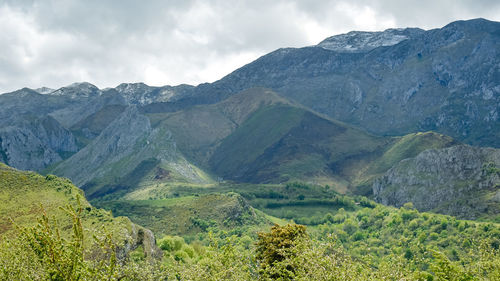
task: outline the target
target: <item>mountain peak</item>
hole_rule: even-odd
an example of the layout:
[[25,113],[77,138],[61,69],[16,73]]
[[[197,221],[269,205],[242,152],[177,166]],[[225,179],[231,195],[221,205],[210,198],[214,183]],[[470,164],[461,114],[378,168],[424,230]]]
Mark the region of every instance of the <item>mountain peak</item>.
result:
[[137,82],[139,83],[122,83],[115,88],[118,92],[123,93],[127,93],[134,92],[138,90],[149,90],[151,87],[146,84],[142,82]]
[[322,48],[339,52],[350,52],[348,53],[366,52],[381,46],[391,46],[397,44],[402,41],[411,38],[424,32],[424,30],[417,28],[392,28],[384,31],[375,32],[359,31],[352,31],[345,34],[341,34],[329,37],[322,41],[317,46],[322,47]]
[[61,96],[67,96],[72,98],[81,97],[88,97],[100,94],[100,90],[94,85],[90,83],[86,82],[76,82],[74,83],[69,85],[61,88],[50,93],[50,95]]
[[37,92],[41,94],[49,94],[56,90],[51,88],[45,87],[39,87],[41,88],[33,89]]

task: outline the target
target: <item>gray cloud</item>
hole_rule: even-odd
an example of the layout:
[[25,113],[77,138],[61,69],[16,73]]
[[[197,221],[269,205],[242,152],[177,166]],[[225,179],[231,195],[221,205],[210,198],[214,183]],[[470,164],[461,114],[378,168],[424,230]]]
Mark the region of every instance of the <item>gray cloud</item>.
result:
[[167,0],[136,1],[132,0],[113,1],[95,0],[80,1],[76,0],[57,1],[53,0],[0,0],[0,92],[11,91],[25,86],[35,88],[42,86],[59,87],[78,81],[88,81],[100,87],[115,86],[122,82],[135,82],[142,81],[152,85],[211,82],[258,57],[279,47],[298,47],[315,44],[328,36],[353,30],[381,30],[392,27],[419,27],[427,29],[439,27],[455,20],[481,17],[500,21],[500,3],[496,1],[432,1],[428,0],[410,1],[386,0],[327,1],[313,0],[277,1]]

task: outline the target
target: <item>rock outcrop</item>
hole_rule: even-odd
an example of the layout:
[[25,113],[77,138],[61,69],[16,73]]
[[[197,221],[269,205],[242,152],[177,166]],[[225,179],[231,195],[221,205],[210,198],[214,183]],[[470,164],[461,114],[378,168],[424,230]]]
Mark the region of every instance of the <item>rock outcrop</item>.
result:
[[391,169],[383,176],[375,181],[373,185],[373,191],[376,201],[386,205],[401,206],[405,203],[410,202],[420,211],[433,211],[469,219],[475,219],[484,214],[500,214],[500,201],[497,196],[500,192],[500,150],[491,148],[481,148],[464,145],[460,145],[442,149],[432,149],[424,151],[414,158],[405,159]]

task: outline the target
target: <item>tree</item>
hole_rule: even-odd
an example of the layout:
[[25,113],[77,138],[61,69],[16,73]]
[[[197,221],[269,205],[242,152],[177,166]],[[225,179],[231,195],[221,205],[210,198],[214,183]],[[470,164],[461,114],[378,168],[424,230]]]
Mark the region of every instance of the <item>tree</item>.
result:
[[259,233],[257,242],[256,257],[260,264],[261,269],[260,273],[262,277],[267,278],[285,280],[290,280],[293,278],[296,268],[292,260],[295,257],[300,253],[299,245],[303,245],[303,242],[309,238],[306,232],[306,227],[302,225],[292,224],[288,224],[284,226],[274,225],[269,233]]

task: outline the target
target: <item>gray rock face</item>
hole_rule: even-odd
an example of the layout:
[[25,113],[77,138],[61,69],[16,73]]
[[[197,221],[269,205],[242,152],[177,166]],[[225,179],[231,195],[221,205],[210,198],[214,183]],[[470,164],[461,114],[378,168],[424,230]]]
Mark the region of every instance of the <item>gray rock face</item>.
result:
[[375,181],[372,188],[376,201],[386,205],[401,206],[407,202],[412,202],[419,211],[434,211],[457,216],[461,218],[474,219],[483,213],[496,214],[500,213],[500,207],[495,196],[500,192],[500,150],[491,148],[481,148],[464,145],[460,145],[449,148],[425,150],[416,157],[404,160],[392,168],[382,177]]
[[78,149],[74,136],[54,119],[48,116],[31,122],[26,121],[18,126],[8,126],[0,129],[0,148],[3,162],[19,169],[28,170],[41,170],[47,166],[62,160],[67,154],[75,153]]
[[29,129],[16,127],[4,127],[0,132],[0,142],[2,153],[3,162],[19,169],[26,170],[39,170],[53,163],[60,161],[61,157],[56,152],[51,149],[36,136]]
[[390,29],[380,32],[374,32],[352,31],[348,33],[330,37],[324,40],[317,45],[318,46],[328,50],[339,52],[366,52],[382,46],[390,46],[395,45],[400,42],[414,37],[423,33],[424,30],[416,28],[407,28],[405,29]]
[[122,83],[114,89],[123,96],[129,104],[140,105],[145,105],[157,102],[166,102],[170,100],[177,92],[176,87],[165,86],[163,87],[151,87],[143,83]]

